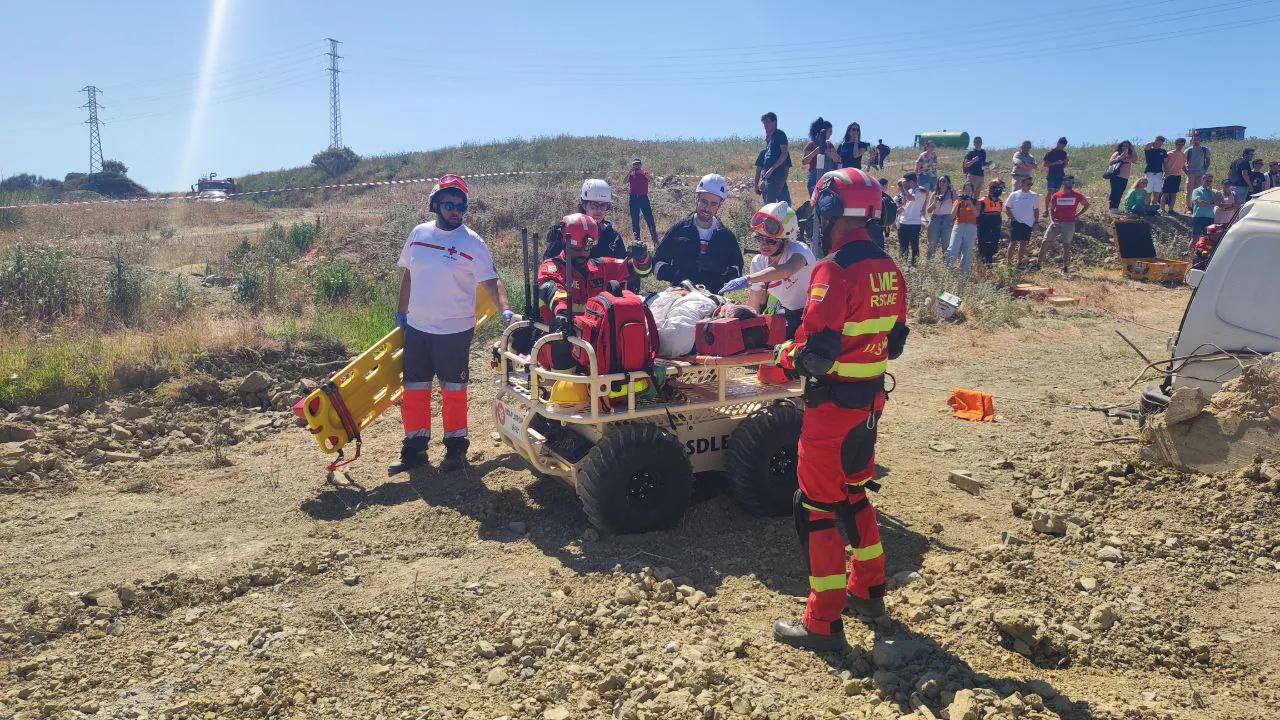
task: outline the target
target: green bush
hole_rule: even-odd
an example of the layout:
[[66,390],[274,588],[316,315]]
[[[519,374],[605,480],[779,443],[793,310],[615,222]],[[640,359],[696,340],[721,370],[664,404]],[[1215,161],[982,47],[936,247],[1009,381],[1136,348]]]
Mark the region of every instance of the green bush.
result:
[[111,272],[108,277],[108,285],[106,301],[108,311],[127,325],[136,319],[142,302],[143,288],[141,276],[135,268],[130,267],[123,257],[117,255]]
[[165,289],[161,297],[163,303],[166,309],[175,314],[184,314],[190,311],[196,304],[197,298],[190,284],[181,276],[176,276]]
[[0,262],[0,310],[5,314],[29,320],[47,322],[66,314],[80,302],[79,284],[73,282],[73,270],[71,254],[51,246],[41,245],[29,248],[19,245],[8,251]]
[[25,224],[25,220],[20,210],[16,209],[7,209],[5,210],[0,210],[0,230],[12,230],[20,228]]
[[314,155],[312,159],[312,164],[324,171],[327,176],[331,178],[341,175],[353,169],[360,162],[360,157],[349,148],[330,148]]
[[348,298],[351,294],[356,283],[351,265],[344,261],[329,261],[313,267],[312,274],[313,282],[317,299],[324,302],[333,303]]
[[320,234],[319,218],[314,224],[305,222],[293,224],[286,233],[286,240],[298,255],[306,254],[311,248],[314,242]]
[[264,276],[260,273],[247,269],[236,279],[235,285],[234,296],[237,302],[252,309],[257,310],[262,308],[266,297],[266,282]]

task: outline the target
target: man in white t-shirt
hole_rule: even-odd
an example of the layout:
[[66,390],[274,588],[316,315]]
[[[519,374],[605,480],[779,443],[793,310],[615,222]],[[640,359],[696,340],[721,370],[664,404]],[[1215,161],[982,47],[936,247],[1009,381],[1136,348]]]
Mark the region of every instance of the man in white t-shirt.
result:
[[1020,177],[1018,188],[1005,199],[1004,206],[1005,214],[1010,218],[1010,244],[1007,251],[1009,260],[1016,268],[1023,260],[1034,226],[1038,223],[1040,215],[1040,203],[1038,194],[1032,191],[1033,179],[1029,177]]
[[441,470],[455,470],[464,466],[469,442],[467,435],[467,392],[469,352],[476,321],[475,313],[477,285],[481,285],[501,311],[504,322],[510,322],[513,315],[487,244],[463,223],[468,189],[462,178],[451,174],[442,176],[429,195],[429,208],[437,219],[414,227],[396,263],[404,269],[396,318],[404,333],[402,419],[405,434],[399,462],[389,468],[390,475],[424,465],[431,432],[431,398],[433,378],[440,377],[443,431],[446,453]]
[[915,266],[919,252],[919,241],[925,213],[928,193],[919,187],[915,173],[907,173],[901,181],[902,191],[898,214],[899,258],[903,260],[909,258],[911,266]]
[[768,297],[775,297],[786,323],[787,339],[792,339],[800,324],[802,312],[806,304],[810,274],[816,261],[812,250],[806,245],[793,239],[798,229],[796,214],[784,200],[765,205],[753,215],[750,225],[760,252],[752,258],[748,273],[725,284],[722,293],[743,289],[749,285],[751,289],[747,305],[758,312],[763,311]]

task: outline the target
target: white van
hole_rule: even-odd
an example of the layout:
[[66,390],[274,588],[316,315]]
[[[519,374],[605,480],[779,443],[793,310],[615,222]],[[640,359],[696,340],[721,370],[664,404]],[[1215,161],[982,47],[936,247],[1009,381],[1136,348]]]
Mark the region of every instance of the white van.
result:
[[1239,374],[1241,365],[1256,361],[1260,355],[1280,352],[1280,187],[1254,196],[1240,209],[1216,249],[1206,270],[1189,270],[1186,281],[1193,289],[1178,332],[1169,338],[1172,360],[1164,382],[1158,387],[1147,387],[1142,396],[1144,410],[1157,411],[1167,405],[1169,395],[1180,386],[1199,386],[1207,398],[1216,392],[1221,384]]

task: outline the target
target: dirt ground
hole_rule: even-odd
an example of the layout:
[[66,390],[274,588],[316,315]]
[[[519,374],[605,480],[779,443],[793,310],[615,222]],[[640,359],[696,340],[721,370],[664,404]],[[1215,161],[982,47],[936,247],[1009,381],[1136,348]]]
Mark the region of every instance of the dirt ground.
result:
[[[0,495],[0,717],[193,718],[864,718],[1262,718],[1279,711],[1280,524],[1274,487],[1237,476],[1193,477],[1141,464],[1134,443],[1100,441],[1137,435],[1137,425],[1063,405],[1134,403],[1129,384],[1143,364],[1114,331],[1119,329],[1154,358],[1164,356],[1164,331],[1176,328],[1189,291],[1128,283],[1100,271],[1060,284],[1157,330],[1144,329],[1088,308],[1037,311],[1018,328],[994,333],[960,325],[915,327],[904,356],[890,367],[898,382],[882,422],[877,456],[884,489],[876,496],[891,575],[891,620],[874,627],[848,624],[849,651],[826,657],[779,646],[769,636],[773,619],[799,615],[808,583],[790,518],[752,518],[723,495],[698,503],[671,532],[602,538],[589,526],[571,489],[529,472],[492,434],[490,383],[473,384],[471,468],[447,475],[429,468],[389,483],[382,470],[399,448],[394,415],[374,425],[354,474],[368,494],[325,487],[321,457],[306,431],[288,423],[221,449],[225,464],[203,449],[78,469],[73,482],[38,493]],[[954,420],[944,403],[952,386],[994,393],[997,423]],[[947,481],[951,470],[963,470],[983,486],[974,496]],[[488,378],[480,352],[472,372]]]

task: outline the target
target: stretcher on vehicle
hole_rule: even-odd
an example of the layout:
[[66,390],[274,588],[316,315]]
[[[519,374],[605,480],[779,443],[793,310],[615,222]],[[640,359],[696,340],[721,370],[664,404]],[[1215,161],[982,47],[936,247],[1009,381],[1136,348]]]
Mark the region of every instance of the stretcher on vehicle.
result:
[[[590,521],[602,530],[617,533],[645,532],[669,527],[679,520],[690,503],[696,473],[724,472],[736,500],[751,513],[766,515],[788,514],[796,487],[796,457],[801,421],[801,380],[770,384],[761,380],[756,368],[773,363],[772,350],[725,356],[694,355],[676,359],[658,358],[651,372],[600,373],[593,348],[581,338],[550,332],[546,326],[521,319],[507,328],[493,349],[497,391],[493,407],[498,436],[539,474],[559,478],[575,489]],[[590,361],[581,372],[553,371],[531,361],[547,343],[568,341]],[[512,349],[512,336],[531,326],[539,336],[527,355]],[[579,393],[555,393],[554,397],[583,397],[583,402],[561,403],[553,401],[552,386],[579,385]],[[645,379],[663,390],[653,399],[636,380]],[[623,394],[609,392],[619,386],[627,388]]]

